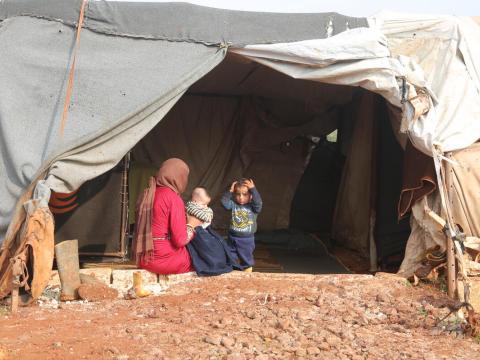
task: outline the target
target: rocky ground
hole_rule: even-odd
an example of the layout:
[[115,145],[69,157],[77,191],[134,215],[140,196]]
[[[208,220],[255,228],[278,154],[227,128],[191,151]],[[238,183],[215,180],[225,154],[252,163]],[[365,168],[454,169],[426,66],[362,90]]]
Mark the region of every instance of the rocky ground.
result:
[[44,303],[21,309],[17,315],[12,315],[0,307],[0,359],[259,359],[476,359],[480,353],[480,339],[466,336],[461,331],[461,320],[452,315],[438,325],[439,320],[450,312],[444,305],[449,302],[443,294],[424,287],[413,287],[403,279],[390,275],[298,275],[247,273],[236,273],[213,278],[194,278],[187,282],[172,286],[159,295],[141,299],[98,302],[79,302],[63,303],[57,308]]

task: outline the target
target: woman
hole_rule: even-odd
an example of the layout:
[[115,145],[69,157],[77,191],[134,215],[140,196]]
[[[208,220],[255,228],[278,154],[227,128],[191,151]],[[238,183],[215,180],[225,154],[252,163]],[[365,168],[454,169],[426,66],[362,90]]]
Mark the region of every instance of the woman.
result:
[[189,216],[189,225],[186,220],[184,204],[179,195],[185,190],[188,182],[189,168],[185,162],[175,157],[167,160],[162,164],[155,177],[151,177],[149,185],[137,203],[137,218],[135,234],[132,249],[139,267],[158,274],[176,274],[194,271],[191,259],[186,246],[194,235],[194,228],[200,224],[199,220]]

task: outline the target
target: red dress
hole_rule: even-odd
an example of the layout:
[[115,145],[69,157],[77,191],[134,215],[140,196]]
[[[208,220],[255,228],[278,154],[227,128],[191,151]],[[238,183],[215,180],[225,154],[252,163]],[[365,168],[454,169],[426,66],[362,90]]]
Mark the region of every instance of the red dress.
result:
[[161,274],[176,274],[194,271],[190,256],[185,246],[188,242],[187,234],[185,210],[183,202],[179,195],[169,188],[164,186],[157,186],[153,205],[152,224],[153,246],[154,246],[153,257],[148,263],[141,262],[140,267],[154,273]]

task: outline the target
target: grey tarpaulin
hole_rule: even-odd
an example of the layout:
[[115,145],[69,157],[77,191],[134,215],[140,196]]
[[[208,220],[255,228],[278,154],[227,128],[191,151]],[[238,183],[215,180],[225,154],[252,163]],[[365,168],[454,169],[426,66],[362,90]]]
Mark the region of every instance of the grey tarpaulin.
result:
[[28,17],[14,17],[1,22],[0,41],[2,50],[0,55],[0,146],[2,155],[0,159],[0,240],[3,238],[17,200],[41,169],[50,168],[47,184],[58,192],[74,190],[84,182],[112,168],[130,148],[146,134],[168,111],[188,87],[221,61],[226,53],[223,49],[185,42],[177,43],[106,36],[86,30],[82,32],[74,86],[68,121],[63,138],[59,134],[59,123],[63,106],[68,63],[74,38],[74,29],[57,22]]

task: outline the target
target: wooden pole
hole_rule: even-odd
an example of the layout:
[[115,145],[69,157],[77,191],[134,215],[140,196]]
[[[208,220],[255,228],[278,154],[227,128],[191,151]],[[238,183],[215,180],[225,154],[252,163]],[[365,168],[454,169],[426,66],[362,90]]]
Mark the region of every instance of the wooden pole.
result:
[[455,254],[454,249],[454,244],[452,239],[447,234],[447,246],[446,250],[447,256],[447,293],[449,297],[454,298],[456,295],[457,284],[456,277]]

